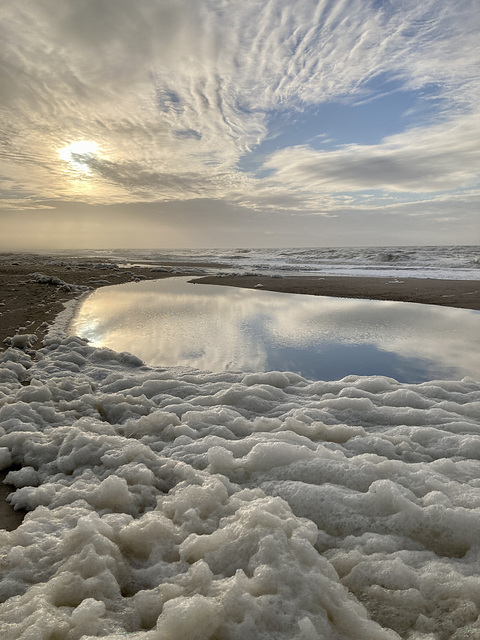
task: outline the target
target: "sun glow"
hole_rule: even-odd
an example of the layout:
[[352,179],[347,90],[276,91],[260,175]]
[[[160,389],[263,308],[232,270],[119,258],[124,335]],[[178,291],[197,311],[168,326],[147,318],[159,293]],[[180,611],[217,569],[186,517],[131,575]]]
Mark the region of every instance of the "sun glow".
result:
[[89,173],[91,169],[88,161],[93,159],[97,153],[98,149],[98,145],[96,142],[88,140],[82,140],[80,141],[74,142],[63,148],[58,150],[59,155],[64,161],[69,163],[71,167],[78,171]]

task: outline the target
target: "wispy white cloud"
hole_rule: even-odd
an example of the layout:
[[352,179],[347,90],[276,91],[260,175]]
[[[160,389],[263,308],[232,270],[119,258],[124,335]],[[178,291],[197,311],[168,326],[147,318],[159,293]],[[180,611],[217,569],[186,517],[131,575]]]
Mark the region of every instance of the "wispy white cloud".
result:
[[[0,70],[0,164],[6,184],[4,207],[58,200],[89,203],[168,202],[200,198],[228,201],[252,210],[317,211],[327,213],[349,205],[348,192],[371,190],[419,193],[471,188],[478,178],[479,153],[477,146],[480,84],[478,36],[480,17],[474,0],[443,3],[437,0],[386,2],[374,0],[279,0],[232,2],[217,0],[162,2],[158,0],[64,0],[18,0],[2,7]],[[377,96],[372,79],[395,80],[397,90],[417,90],[435,85],[443,109],[420,126],[388,138],[375,145],[349,145],[321,150],[297,145],[274,152],[263,165],[270,175],[241,172],[237,164],[268,137],[271,112],[298,111],[336,100],[351,104]],[[59,155],[58,150],[83,139],[97,143],[98,151],[83,159],[91,171],[82,173]]]
[[346,145],[332,151],[315,150],[306,146],[291,147],[272,154],[264,166],[274,171],[274,178],[283,184],[302,185],[314,191],[334,193],[373,189],[400,192],[433,192],[458,189],[475,186],[479,178],[480,156],[480,120],[477,113],[461,116],[445,122],[425,128],[416,128],[390,137],[376,145]]

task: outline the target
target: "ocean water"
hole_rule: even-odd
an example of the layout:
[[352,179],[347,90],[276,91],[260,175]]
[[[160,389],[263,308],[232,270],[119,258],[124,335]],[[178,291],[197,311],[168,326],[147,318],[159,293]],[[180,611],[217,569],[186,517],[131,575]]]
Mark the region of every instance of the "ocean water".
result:
[[[0,468],[11,469],[6,480],[17,488],[10,498],[13,505],[30,511],[16,531],[0,531],[0,637],[9,640],[90,640],[94,638],[145,640],[463,640],[480,637],[480,381],[472,376],[403,382],[386,375],[347,375],[337,380],[314,380],[290,371],[201,371],[146,364],[134,354],[96,347],[77,336],[66,336],[60,322],[47,336],[44,347],[33,354],[11,348],[0,354]],[[464,262],[454,273],[479,273],[465,264],[467,251],[455,250]],[[119,255],[126,265],[147,255]],[[447,272],[438,255],[436,273]]]
[[134,264],[140,261],[154,264],[167,262],[216,263],[224,265],[223,272],[240,274],[251,273],[262,275],[304,275],[311,274],[361,276],[408,277],[480,280],[480,245],[466,246],[396,247],[339,247],[333,248],[231,249],[137,250],[102,250],[85,252],[85,255],[101,258],[112,258],[126,264]]

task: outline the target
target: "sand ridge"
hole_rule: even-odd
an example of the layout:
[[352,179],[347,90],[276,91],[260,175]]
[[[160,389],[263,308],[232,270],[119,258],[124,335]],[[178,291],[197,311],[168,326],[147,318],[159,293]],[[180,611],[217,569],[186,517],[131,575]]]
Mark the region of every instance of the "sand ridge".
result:
[[303,276],[267,277],[251,276],[227,276],[217,277],[211,276],[194,279],[199,283],[251,288],[263,288],[270,291],[332,297],[398,301],[437,305],[476,310],[480,310],[480,281],[410,278],[339,276]]

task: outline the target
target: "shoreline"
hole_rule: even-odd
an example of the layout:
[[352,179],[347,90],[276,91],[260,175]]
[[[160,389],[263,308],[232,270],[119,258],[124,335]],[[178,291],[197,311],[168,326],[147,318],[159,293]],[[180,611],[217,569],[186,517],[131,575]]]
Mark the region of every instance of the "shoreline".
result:
[[349,276],[290,276],[278,277],[277,276],[208,276],[193,279],[195,283],[238,287],[243,288],[260,288],[276,292],[333,297],[405,302],[434,305],[473,310],[480,310],[480,280],[444,280],[438,279]]
[[[38,338],[29,345],[32,349],[41,348],[43,339],[58,316],[65,311],[67,304],[72,301],[80,302],[80,298],[98,288],[135,281],[154,280],[182,275],[202,276],[202,268],[225,265],[197,265],[177,263],[169,263],[165,271],[152,271],[153,265],[143,266],[120,267],[113,261],[99,262],[93,259],[72,260],[25,254],[0,254],[0,354],[10,346],[3,341],[17,334],[33,334]],[[6,476],[15,466],[0,471],[0,530],[12,531],[22,524],[26,511],[22,510],[14,510],[7,500],[9,494],[15,490],[14,486],[4,483]],[[40,273],[51,278],[56,278],[68,286],[64,287],[53,280],[49,282],[40,282],[31,275]],[[169,271],[170,267],[178,271]]]

